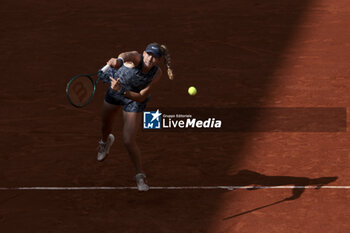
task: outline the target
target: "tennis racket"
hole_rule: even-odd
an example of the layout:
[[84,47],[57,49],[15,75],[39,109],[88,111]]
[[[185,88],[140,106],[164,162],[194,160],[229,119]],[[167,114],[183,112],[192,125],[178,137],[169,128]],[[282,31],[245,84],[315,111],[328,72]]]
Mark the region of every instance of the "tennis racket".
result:
[[[105,83],[109,81],[109,77],[105,74],[106,70],[111,66],[106,65],[96,73],[88,74],[81,74],[74,77],[67,83],[66,89],[66,93],[68,100],[74,107],[79,108],[85,107],[87,105],[91,102],[94,96],[96,89],[98,81],[101,80]],[[94,81],[93,76],[97,76],[96,81]]]

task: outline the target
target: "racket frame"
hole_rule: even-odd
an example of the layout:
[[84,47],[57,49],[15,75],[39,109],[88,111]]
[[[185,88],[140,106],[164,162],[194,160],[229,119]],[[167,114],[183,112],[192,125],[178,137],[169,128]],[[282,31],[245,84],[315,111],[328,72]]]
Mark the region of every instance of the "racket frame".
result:
[[[99,72],[88,74],[82,74],[75,76],[67,83],[66,90],[66,95],[68,99],[68,100],[74,107],[79,108],[85,107],[87,105],[91,102],[95,94],[96,89],[98,81],[100,80],[100,75],[98,75],[100,72],[104,72],[103,73],[110,67],[109,65],[105,65],[105,66],[98,71]],[[91,82],[93,86],[92,94],[91,95],[87,102],[82,105],[76,105],[71,99],[69,95],[69,88],[72,82],[78,78],[83,76],[86,77],[91,81]],[[90,77],[95,75],[97,75],[97,77],[96,81],[94,81],[92,77]]]

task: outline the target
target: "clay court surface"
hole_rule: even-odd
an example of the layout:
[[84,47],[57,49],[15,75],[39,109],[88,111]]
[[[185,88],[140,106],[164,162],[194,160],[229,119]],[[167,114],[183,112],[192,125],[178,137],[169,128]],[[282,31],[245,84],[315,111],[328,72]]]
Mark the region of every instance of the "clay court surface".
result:
[[[152,94],[148,107],[155,109],[160,106],[187,108],[191,111],[198,107],[233,108],[299,108],[344,109],[343,121],[347,123],[346,111],[350,102],[349,82],[350,41],[350,2],[346,0],[279,0],[261,1],[257,0],[179,1],[12,1],[1,2],[0,13],[0,63],[2,75],[0,81],[0,128],[1,132],[0,181],[0,232],[15,232],[117,232],[134,233],[203,232],[207,233],[240,232],[294,233],[298,232],[347,232],[350,228],[350,177],[350,135],[345,127],[327,131],[322,127],[311,132],[300,130],[253,130],[261,124],[253,115],[243,116],[250,130],[214,132],[201,131],[153,132],[140,131],[138,139],[150,187],[160,187],[141,194],[136,189],[17,190],[22,187],[135,187],[134,171],[121,138],[122,115],[116,119],[115,135],[119,140],[113,145],[109,158],[101,164],[96,161],[96,149],[100,134],[101,108],[106,86],[100,86],[92,103],[83,109],[77,109],[69,105],[65,95],[65,84],[76,74],[95,72],[110,58],[121,52],[133,50],[143,51],[146,44],[156,41],[168,45],[176,80],[170,81],[165,75]],[[218,186],[257,186],[261,188],[232,190],[214,188]],[[197,87],[199,93],[195,97],[187,95],[187,88],[192,85]],[[269,123],[272,116],[261,114],[260,120]]]

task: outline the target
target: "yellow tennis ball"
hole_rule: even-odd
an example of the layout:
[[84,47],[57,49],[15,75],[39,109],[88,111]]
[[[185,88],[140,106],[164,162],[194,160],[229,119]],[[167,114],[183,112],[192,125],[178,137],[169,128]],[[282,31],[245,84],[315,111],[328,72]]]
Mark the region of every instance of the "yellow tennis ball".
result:
[[193,86],[192,86],[188,88],[188,91],[189,95],[193,96],[196,95],[197,91],[197,89]]

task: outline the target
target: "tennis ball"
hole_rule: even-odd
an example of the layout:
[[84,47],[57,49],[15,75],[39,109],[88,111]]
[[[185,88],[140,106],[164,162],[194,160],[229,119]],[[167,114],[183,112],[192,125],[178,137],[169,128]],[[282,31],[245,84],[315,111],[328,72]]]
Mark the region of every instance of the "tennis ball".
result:
[[197,91],[197,89],[193,86],[192,86],[188,88],[188,91],[189,95],[193,96],[196,95]]

